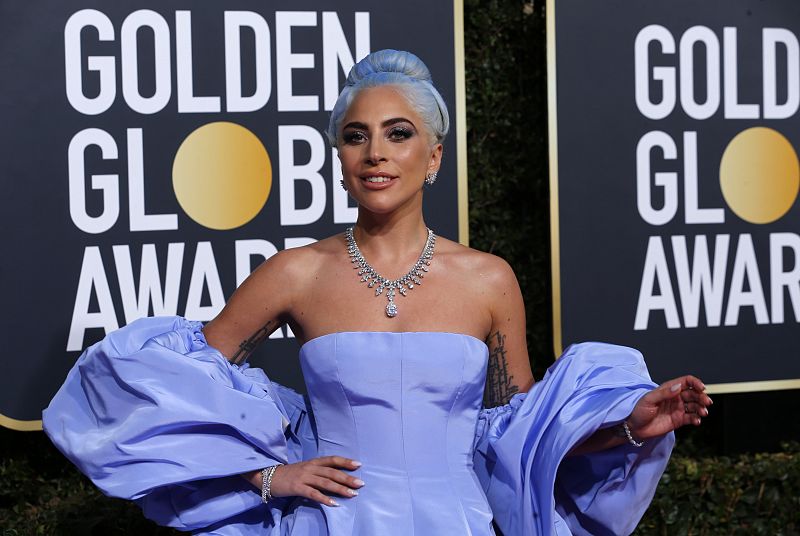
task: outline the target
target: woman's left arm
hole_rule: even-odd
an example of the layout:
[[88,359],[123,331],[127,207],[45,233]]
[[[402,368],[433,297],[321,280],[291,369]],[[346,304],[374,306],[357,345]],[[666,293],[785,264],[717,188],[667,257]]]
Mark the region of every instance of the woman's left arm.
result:
[[488,408],[507,404],[514,394],[528,391],[534,383],[527,348],[525,311],[521,293],[515,274],[507,262],[492,255],[480,274],[486,284],[480,286],[488,300],[491,317],[491,326],[486,341],[489,351],[486,386],[484,394],[484,406]]
[[[489,359],[484,404],[487,408],[506,404],[516,393],[529,391],[534,382],[527,350],[525,312],[520,289],[511,267],[500,258],[492,256],[490,266],[481,274],[487,284],[480,286],[488,293],[491,315],[491,327],[486,343],[489,349]],[[686,425],[700,425],[702,418],[708,415],[708,408],[713,402],[705,392],[705,385],[696,377],[688,375],[664,383],[641,398],[626,421],[633,441],[640,441],[660,436]],[[629,441],[624,429],[621,425],[599,430],[571,451],[570,455],[591,453],[618,446]]]
[[686,425],[700,425],[703,417],[708,416],[708,408],[713,402],[705,392],[705,385],[696,377],[689,375],[667,381],[640,398],[629,417],[624,421],[628,426],[629,438],[622,424],[617,426],[598,430],[584,442],[573,449],[568,455],[585,454],[611,448],[630,441],[638,442],[660,436]]

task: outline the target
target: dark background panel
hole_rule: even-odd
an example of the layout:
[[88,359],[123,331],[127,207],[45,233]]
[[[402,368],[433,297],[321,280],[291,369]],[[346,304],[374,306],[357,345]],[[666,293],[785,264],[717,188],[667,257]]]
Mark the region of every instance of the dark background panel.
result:
[[[726,205],[719,187],[719,161],[728,142],[741,131],[754,126],[766,126],[780,132],[800,149],[800,129],[796,120],[744,120],[723,118],[725,88],[720,79],[722,103],[716,113],[707,120],[693,120],[681,109],[680,98],[673,113],[663,120],[649,120],[638,111],[634,95],[634,41],[640,29],[650,24],[664,25],[675,37],[676,55],[651,54],[651,65],[678,66],[679,41],[686,30],[695,25],[708,26],[718,38],[722,56],[724,27],[737,27],[739,103],[762,103],[762,28],[777,27],[800,33],[800,6],[790,2],[702,2],[687,0],[676,2],[558,2],[556,28],[559,177],[559,232],[561,252],[562,339],[565,345],[584,340],[605,340],[641,349],[657,382],[691,371],[703,377],[708,384],[800,378],[796,344],[799,329],[786,296],[784,324],[756,325],[752,307],[741,308],[738,326],[708,327],[702,313],[697,328],[667,329],[662,312],[651,313],[647,331],[634,331],[633,326],[649,236],[662,236],[679,313],[683,324],[670,241],[672,235],[686,235],[691,258],[695,235],[705,235],[712,249],[717,234],[730,234],[723,312],[724,316],[736,248],[740,234],[751,234],[769,309],[769,233],[782,232],[797,233],[800,228],[800,201],[782,218],[768,225],[753,225],[738,218]],[[652,130],[665,131],[676,141],[679,159],[665,162],[654,150],[653,171],[678,171],[679,208],[676,217],[664,226],[652,226],[642,220],[636,206],[636,147],[640,137]],[[699,207],[725,208],[725,224],[684,224],[683,185],[683,135],[685,131],[697,132]],[[695,64],[695,79],[700,80],[705,66],[699,46]],[[655,207],[664,202],[658,187],[654,188]],[[705,82],[696,82],[699,98],[705,93]]]
[[[322,12],[335,9],[351,49],[355,53],[354,12],[370,12],[370,49],[393,48],[415,51],[426,62],[451,111],[452,131],[445,143],[445,157],[437,186],[428,190],[427,224],[442,236],[458,240],[456,132],[462,127],[456,122],[453,3],[412,1],[379,8],[367,1],[343,1],[333,6],[313,0],[255,5],[251,2],[90,2],[4,3],[0,9],[0,89],[4,98],[0,102],[0,178],[6,187],[0,218],[6,253],[0,263],[1,326],[5,342],[0,379],[0,414],[19,420],[37,420],[79,353],[65,351],[67,337],[84,251],[87,246],[99,246],[120,326],[125,323],[111,246],[129,244],[137,280],[142,244],[156,244],[163,284],[168,243],[185,243],[178,309],[183,314],[197,242],[211,242],[225,296],[231,295],[235,285],[235,240],[264,238],[283,250],[285,238],[308,237],[319,239],[341,231],[348,225],[333,223],[332,190],[339,187],[331,178],[332,161],[326,146],[326,162],[321,172],[327,181],[326,210],[316,223],[297,226],[280,225],[278,130],[279,125],[307,125],[321,132],[327,127],[329,111],[289,112],[277,110],[276,11],[316,11],[318,26],[293,28],[292,52],[315,54],[315,68],[293,71],[293,91],[296,95],[318,94],[321,109],[324,103],[322,65]],[[217,121],[230,121],[246,127],[260,139],[270,156],[273,175],[272,189],[266,205],[253,220],[239,228],[224,232],[205,228],[188,217],[178,205],[172,186],[171,163],[182,141],[198,127]],[[172,94],[166,108],[152,115],[142,115],[129,108],[122,95],[120,45],[121,25],[130,12],[149,8],[162,16],[170,29]],[[270,30],[272,92],[266,107],[251,113],[225,112],[224,11],[254,10],[265,19]],[[67,149],[74,134],[88,127],[106,130],[117,142],[119,160],[103,162],[97,148],[86,150],[86,174],[119,173],[120,217],[110,231],[89,235],[76,227],[70,218],[68,198]],[[91,27],[81,33],[85,70],[88,55],[108,55],[116,58],[116,100],[109,110],[91,117],[77,112],[68,102],[65,89],[64,26],[71,15],[82,9],[99,9],[113,22],[115,41],[100,43]],[[177,213],[178,230],[129,232],[128,212],[126,128],[142,128],[146,213]],[[221,113],[178,113],[175,10],[191,11],[194,95],[221,95]],[[267,341],[253,358],[252,364],[265,367],[274,380],[304,390],[297,359],[298,342],[286,338]],[[141,30],[138,44],[140,93],[146,95],[154,91],[152,32]],[[255,39],[246,32],[241,44],[244,73],[255,61],[251,48]],[[102,209],[100,193],[88,190],[89,213],[98,215]],[[99,90],[96,73],[84,70],[86,93]],[[301,183],[297,189],[298,206],[310,203],[310,189]],[[85,347],[103,337],[102,328],[86,332]],[[244,75],[244,91],[255,88],[253,75]],[[300,162],[310,154],[299,147],[295,159]],[[430,17],[417,16],[424,10]]]

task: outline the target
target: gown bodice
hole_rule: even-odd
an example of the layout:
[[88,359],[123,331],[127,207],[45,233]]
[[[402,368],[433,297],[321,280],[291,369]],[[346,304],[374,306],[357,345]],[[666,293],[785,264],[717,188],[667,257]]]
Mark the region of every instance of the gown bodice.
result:
[[344,534],[362,535],[383,534],[494,534],[491,525],[492,515],[485,496],[472,469],[473,446],[478,415],[481,408],[486,373],[488,350],[483,342],[469,335],[438,332],[345,332],[326,335],[311,340],[301,347],[300,362],[317,428],[318,456],[339,455],[359,460],[363,465],[352,473],[366,482],[355,498],[336,498],[339,508],[320,507],[306,500],[296,512],[291,534],[309,535],[328,534],[326,526],[335,525]]

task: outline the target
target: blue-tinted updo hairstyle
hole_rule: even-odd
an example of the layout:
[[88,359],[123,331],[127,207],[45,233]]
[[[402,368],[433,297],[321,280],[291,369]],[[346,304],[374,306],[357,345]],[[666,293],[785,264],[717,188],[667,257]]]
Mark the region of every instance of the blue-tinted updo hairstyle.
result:
[[336,147],[342,119],[353,100],[361,89],[382,86],[394,86],[407,100],[411,106],[422,119],[428,131],[437,144],[442,142],[449,130],[449,116],[445,102],[432,83],[430,72],[424,63],[416,56],[409,52],[388,49],[373,52],[353,66],[333,109],[326,134],[331,145]]

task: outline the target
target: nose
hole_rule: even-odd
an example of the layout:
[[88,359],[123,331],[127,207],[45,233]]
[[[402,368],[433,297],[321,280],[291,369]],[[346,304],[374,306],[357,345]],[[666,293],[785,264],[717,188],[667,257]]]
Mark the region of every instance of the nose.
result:
[[371,138],[366,147],[366,163],[373,165],[377,165],[382,162],[386,162],[386,155],[384,141],[380,139]]

